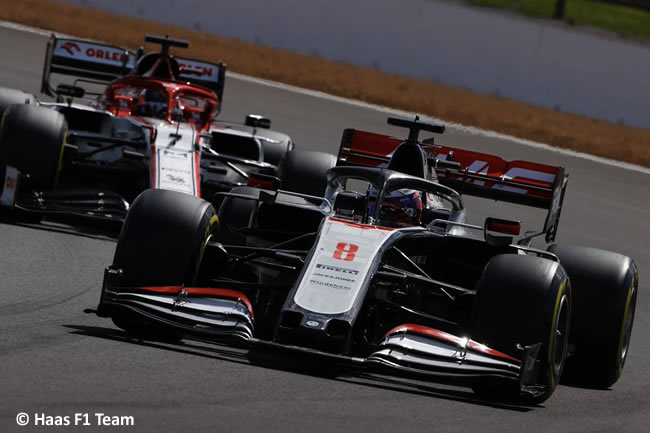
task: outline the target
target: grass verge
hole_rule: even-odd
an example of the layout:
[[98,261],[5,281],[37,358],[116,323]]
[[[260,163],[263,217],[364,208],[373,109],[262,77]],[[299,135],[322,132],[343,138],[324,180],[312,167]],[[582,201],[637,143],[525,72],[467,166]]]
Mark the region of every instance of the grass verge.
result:
[[[589,0],[567,0],[563,21],[571,24],[594,27],[614,32],[621,36],[642,39],[650,41],[650,11],[621,5]],[[463,0],[468,4],[477,6],[511,10],[515,12],[535,17],[552,18],[557,0]]]

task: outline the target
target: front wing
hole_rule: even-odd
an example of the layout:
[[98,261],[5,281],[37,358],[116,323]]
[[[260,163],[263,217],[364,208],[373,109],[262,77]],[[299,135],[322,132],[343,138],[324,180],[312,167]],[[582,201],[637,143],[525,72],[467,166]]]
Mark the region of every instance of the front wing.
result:
[[502,353],[473,341],[434,329],[412,324],[405,324],[390,330],[366,357],[356,357],[331,353],[300,346],[255,338],[255,318],[251,303],[245,294],[232,289],[175,286],[137,287],[119,287],[122,270],[110,267],[106,269],[100,302],[96,313],[101,317],[111,317],[126,312],[173,331],[192,337],[215,342],[234,341],[250,346],[274,348],[322,357],[360,368],[395,376],[466,385],[488,380],[507,381],[518,385],[522,394],[534,397],[544,393],[544,388],[535,384],[537,360],[541,343],[522,348],[520,359]]
[[100,223],[121,224],[126,216],[129,206],[122,196],[113,192],[83,189],[58,190],[42,192],[32,190],[29,184],[29,178],[22,175],[15,167],[7,166],[5,172],[4,181],[0,189],[0,207],[23,215],[50,218],[63,218],[72,219],[77,218],[81,220]]

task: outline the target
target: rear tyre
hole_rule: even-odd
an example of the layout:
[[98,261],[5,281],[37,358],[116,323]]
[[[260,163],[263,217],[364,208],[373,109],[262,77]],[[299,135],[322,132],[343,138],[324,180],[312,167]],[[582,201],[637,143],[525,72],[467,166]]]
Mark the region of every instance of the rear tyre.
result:
[[0,87],[0,120],[5,111],[10,105],[17,104],[35,104],[35,100],[34,96],[26,93],[19,90],[10,88]]
[[[240,229],[249,227],[250,219],[257,205],[257,201],[233,197],[225,197],[219,209],[219,228],[217,241],[225,245],[235,245],[239,246],[246,245],[246,236],[237,232]],[[260,190],[252,187],[235,187],[230,192],[232,193],[246,195],[255,197],[259,197]]]
[[[285,155],[293,149],[293,142],[282,139],[282,137],[277,137],[280,139],[264,141],[263,142],[264,161],[277,166]],[[273,136],[268,138],[274,138]]]
[[567,382],[591,387],[606,388],[612,386],[621,376],[628,353],[634,319],[638,285],[638,273],[636,265],[630,258],[616,253],[587,247],[556,245],[551,245],[548,250],[557,255],[570,278],[574,296],[574,307],[572,319],[570,341],[575,347],[575,353],[567,359],[566,372],[564,378]]
[[278,175],[282,181],[282,189],[299,193],[321,197],[324,195],[327,184],[327,179],[326,172],[331,168],[336,166],[336,156],[322,152],[299,150],[295,150],[287,153],[280,163],[278,169]]
[[[114,266],[123,269],[121,284],[127,287],[191,285],[195,282],[206,245],[218,223],[217,215],[211,204],[204,200],[182,193],[158,189],[149,189],[140,194],[133,203],[127,215],[119,237],[113,262]],[[153,334],[157,334],[158,329],[125,310],[112,314],[113,321],[118,327],[137,335],[149,337]]]
[[67,124],[63,115],[57,111],[43,107],[22,104],[24,105],[12,105],[5,111],[0,132],[0,166],[4,176],[4,168],[8,165],[16,167],[21,173],[29,175],[32,188],[41,191],[46,191],[54,188],[60,170],[67,127]]
[[473,388],[477,394],[492,398],[502,398],[531,403],[539,403],[547,399],[554,391],[562,374],[567,353],[571,311],[571,289],[566,272],[557,262],[534,256],[505,254],[493,257],[486,266],[478,284],[472,323],[472,339],[516,358],[521,358],[521,352],[516,349],[517,345],[526,346],[542,343],[539,355],[539,366],[536,384],[543,386],[541,394],[534,397],[521,396],[518,384],[495,382],[478,384]]

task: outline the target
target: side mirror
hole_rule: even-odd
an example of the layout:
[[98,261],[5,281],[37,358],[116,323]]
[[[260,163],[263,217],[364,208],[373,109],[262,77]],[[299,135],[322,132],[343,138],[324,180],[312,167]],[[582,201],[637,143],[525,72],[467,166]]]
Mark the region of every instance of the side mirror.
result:
[[[513,241],[513,237],[520,234],[521,226],[520,221],[509,220],[491,217],[485,219],[484,230],[484,236],[487,243],[494,246],[505,245],[510,245]],[[492,233],[496,233],[510,235],[508,236],[504,236],[492,234]]]
[[280,189],[281,184],[281,180],[277,177],[269,175],[258,173],[249,173],[247,181],[247,186],[276,191]]
[[55,93],[60,96],[65,96],[75,98],[82,98],[85,94],[85,89],[77,86],[64,84],[59,84],[56,89]]
[[269,129],[271,126],[271,120],[268,118],[260,115],[250,114],[245,117],[245,125],[251,127]]

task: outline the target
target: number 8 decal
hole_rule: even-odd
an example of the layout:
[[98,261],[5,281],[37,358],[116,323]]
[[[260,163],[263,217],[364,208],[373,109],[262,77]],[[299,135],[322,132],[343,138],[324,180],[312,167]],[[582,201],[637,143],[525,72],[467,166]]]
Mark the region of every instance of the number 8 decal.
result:
[[358,245],[340,242],[337,245],[335,250],[333,254],[333,258],[340,260],[347,261],[353,261],[355,257],[355,254],[359,249]]

